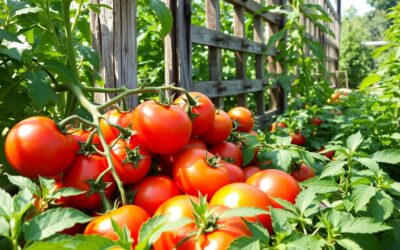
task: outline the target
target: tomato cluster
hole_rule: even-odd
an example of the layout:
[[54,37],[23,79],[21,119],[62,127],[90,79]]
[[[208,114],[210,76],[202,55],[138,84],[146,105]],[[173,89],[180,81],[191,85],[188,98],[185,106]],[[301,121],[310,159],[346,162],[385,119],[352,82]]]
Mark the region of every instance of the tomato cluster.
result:
[[[210,99],[201,93],[192,92],[177,98],[171,105],[163,105],[153,100],[145,101],[129,112],[114,110],[106,112],[100,122],[100,131],[72,128],[66,133],[62,133],[53,121],[44,117],[33,117],[22,121],[12,128],[7,137],[5,148],[6,156],[11,166],[22,175],[32,178],[61,176],[60,183],[61,187],[73,187],[86,192],[63,199],[63,205],[77,208],[92,213],[100,210],[105,199],[118,199],[115,176],[133,195],[130,204],[96,217],[84,230],[84,234],[98,234],[115,240],[117,236],[113,231],[110,217],[120,226],[127,226],[136,245],[139,228],[153,215],[166,215],[170,221],[185,217],[194,218],[192,202],[198,202],[198,194],[205,196],[208,202],[206,206],[213,211],[215,218],[228,208],[234,208],[252,206],[268,211],[270,207],[281,208],[274,198],[284,199],[293,203],[301,188],[295,179],[301,181],[305,170],[301,167],[298,174],[292,172],[292,176],[280,170],[262,170],[265,166],[265,162],[261,163],[257,160],[257,148],[251,165],[245,166],[242,150],[244,141],[230,140],[241,134],[258,134],[253,131],[254,119],[250,111],[243,107],[236,107],[226,112],[216,109]],[[240,218],[215,219],[206,230],[193,222],[175,232],[163,233],[153,249],[172,249],[179,243],[178,249],[195,249],[195,245],[199,244],[204,248],[213,244],[213,249],[225,249],[233,239],[240,236],[249,235],[249,230]],[[268,214],[245,218],[251,221],[259,221],[273,234],[271,218]],[[189,232],[203,230],[200,242],[195,242],[194,237],[187,237]],[[301,145],[305,142],[301,134],[295,134],[291,142]],[[109,147],[110,151],[108,159],[100,142],[102,136]],[[286,127],[285,123],[277,123],[273,129]],[[129,136],[124,135],[129,131]]]

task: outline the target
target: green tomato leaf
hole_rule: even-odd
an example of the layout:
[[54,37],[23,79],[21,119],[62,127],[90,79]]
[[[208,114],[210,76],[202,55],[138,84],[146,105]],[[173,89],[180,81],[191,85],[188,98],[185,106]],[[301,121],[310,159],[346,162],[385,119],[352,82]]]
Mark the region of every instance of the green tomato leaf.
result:
[[22,75],[27,81],[27,89],[33,103],[37,108],[42,108],[46,105],[52,101],[57,103],[58,98],[55,92],[50,85],[50,80],[47,74],[41,70],[35,71],[26,72]]
[[5,216],[6,218],[10,218],[14,211],[14,203],[13,199],[10,195],[9,193],[2,189],[0,189],[0,216]]
[[276,233],[281,232],[285,232],[289,234],[293,231],[288,221],[290,219],[294,219],[298,216],[286,210],[273,208],[271,206],[270,211],[272,220],[272,224],[274,232]]
[[363,137],[361,133],[359,132],[357,132],[357,133],[350,136],[347,140],[347,148],[352,152],[356,151],[356,150],[362,142],[363,141]]
[[9,236],[10,234],[10,224],[4,217],[0,216],[0,236]]
[[20,9],[15,12],[14,16],[18,16],[27,14],[36,13],[43,11],[43,9],[39,7],[28,7]]
[[372,197],[370,206],[368,208],[369,213],[378,221],[383,221],[389,218],[393,212],[394,210],[394,204],[391,198],[388,198],[387,195],[385,196],[381,193],[384,191],[380,191],[373,197]]
[[307,190],[303,190],[296,198],[296,206],[300,211],[302,214],[312,205],[315,198],[316,198],[316,194],[314,190],[312,189],[305,189]]
[[290,151],[281,149],[283,150],[275,150],[271,151],[266,154],[267,157],[272,160],[273,164],[276,168],[280,169],[286,172],[288,171],[288,168],[292,160],[292,156]]
[[396,164],[400,163],[400,149],[388,149],[376,152],[375,152],[372,158],[374,160],[377,162],[380,162],[392,164]]
[[316,177],[309,179],[300,183],[300,185],[310,188],[312,188],[314,192],[319,193],[329,193],[338,191],[340,188],[338,184],[335,181],[331,180],[322,180],[317,177]]
[[164,215],[157,215],[145,222],[142,226],[139,233],[138,244],[134,250],[141,250],[150,249],[150,247],[161,235],[164,232],[177,230],[177,229],[186,225],[194,221],[188,218],[183,218],[172,222],[167,220],[168,217]]
[[162,29],[161,30],[161,36],[163,37],[167,35],[171,30],[173,25],[173,18],[171,13],[169,9],[162,0],[149,0],[150,7],[152,11],[154,11],[155,14],[159,20],[161,24]]
[[354,203],[354,208],[355,212],[357,212],[363,208],[370,200],[375,194],[376,194],[377,190],[375,187],[364,185],[357,185],[359,186],[355,186],[353,189],[352,199]]
[[21,41],[19,40],[17,35],[8,31],[4,29],[0,29],[0,40],[2,39],[12,42],[16,42],[21,43]]
[[256,223],[247,221],[248,220],[243,219],[244,222],[251,232],[253,236],[254,237],[261,240],[266,243],[268,244],[270,239],[270,236],[268,230],[261,224],[257,222]]
[[3,55],[8,57],[12,59],[14,59],[18,61],[21,61],[21,55],[19,51],[15,48],[6,48],[0,47],[0,55]]
[[315,250],[320,249],[325,245],[325,240],[321,238],[318,236],[309,235],[297,234],[293,234],[291,235],[290,235],[284,239],[284,242],[288,241],[290,241],[284,245],[286,245],[286,249],[295,250],[311,249]]
[[11,183],[15,185],[21,189],[25,188],[29,190],[32,193],[38,196],[40,196],[40,189],[38,185],[33,182],[28,178],[21,176],[7,175],[8,178]]
[[224,211],[219,217],[220,218],[225,219],[223,218],[242,217],[251,217],[264,214],[268,214],[269,213],[265,210],[260,208],[254,207],[239,207],[237,208],[232,208]]
[[255,154],[255,148],[253,146],[249,146],[245,145],[242,149],[243,157],[243,165],[245,166],[249,164],[253,159]]
[[370,75],[363,79],[359,87],[361,91],[365,90],[367,88],[372,85],[373,85],[377,83],[381,80],[381,77],[377,74],[370,74]]
[[340,239],[336,241],[337,243],[345,249],[350,250],[363,250],[357,243],[349,239]]
[[339,175],[343,173],[344,173],[344,166],[348,163],[344,161],[333,161],[328,163],[322,172],[320,176],[321,179],[327,177],[331,177]]
[[244,237],[240,237],[231,242],[230,245],[227,250],[261,250],[261,246],[260,241],[256,238],[249,237],[247,236],[242,236]]
[[351,217],[352,218],[349,217],[341,221],[340,228],[340,232],[342,233],[357,234],[357,233],[364,234],[373,234],[379,232],[388,230],[393,228],[380,222],[376,222],[373,218],[367,217],[359,217],[355,218]]
[[61,237],[56,237],[51,239],[47,241],[37,241],[23,249],[28,250],[78,250],[99,249],[109,249],[113,246],[117,246],[113,240],[103,237],[95,235],[78,235],[73,237],[65,235]]
[[89,222],[93,218],[78,210],[71,208],[56,208],[54,209],[50,209],[36,216],[32,220],[28,221],[23,224],[22,229],[26,241],[29,242],[46,239],[54,234],[63,230],[71,227],[78,223],[84,223]]
[[268,49],[272,47],[275,46],[276,42],[277,42],[284,38],[284,37],[286,33],[286,29],[283,29],[281,30],[273,35],[273,36],[270,37],[266,46],[267,50]]
[[88,46],[87,46],[80,45],[76,46],[77,51],[81,54],[84,59],[92,64],[95,70],[98,71],[98,70],[100,66],[100,58],[97,52],[93,48]]
[[54,199],[57,199],[61,197],[66,197],[73,196],[85,193],[87,191],[83,191],[79,189],[68,187],[64,187],[59,189],[55,191],[47,197]]
[[369,169],[376,175],[380,174],[379,173],[379,166],[377,162],[375,160],[367,158],[355,158],[355,160],[365,166]]

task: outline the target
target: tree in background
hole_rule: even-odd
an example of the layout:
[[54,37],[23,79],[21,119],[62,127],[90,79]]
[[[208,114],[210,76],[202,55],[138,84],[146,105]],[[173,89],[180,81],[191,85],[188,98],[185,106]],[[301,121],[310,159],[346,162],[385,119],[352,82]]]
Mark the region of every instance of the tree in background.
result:
[[363,41],[369,40],[370,34],[365,28],[367,17],[357,15],[357,11],[353,6],[350,9],[346,11],[342,21],[341,31],[340,62],[340,70],[346,70],[348,74],[349,83],[351,87],[355,87],[366,77],[373,67],[373,60],[371,54],[372,50],[362,44]]
[[368,5],[369,4],[378,10],[385,10],[383,11],[387,12],[389,8],[395,7],[398,1],[399,0],[367,0]]

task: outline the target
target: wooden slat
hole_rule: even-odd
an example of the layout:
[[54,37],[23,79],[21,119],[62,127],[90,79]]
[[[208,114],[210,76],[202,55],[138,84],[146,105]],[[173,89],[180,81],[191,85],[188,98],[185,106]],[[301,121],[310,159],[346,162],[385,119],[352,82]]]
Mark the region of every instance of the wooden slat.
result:
[[238,37],[226,34],[199,26],[193,25],[191,27],[192,43],[197,44],[216,47],[224,49],[239,51],[254,54],[264,54],[271,56],[276,56],[276,48],[271,48],[267,51],[265,51],[266,45],[259,43],[254,42],[247,39],[243,39]]
[[271,121],[272,121],[274,115],[280,114],[282,112],[279,110],[269,110],[264,113],[265,114],[255,116],[256,123],[258,124],[260,129],[263,129],[265,124],[266,124]]
[[248,12],[252,14],[256,14],[261,17],[266,21],[273,24],[279,24],[282,17],[278,14],[270,13],[260,13],[258,12],[261,7],[262,7],[260,4],[253,0],[225,0],[225,1],[233,4],[233,5],[242,7]]
[[[213,46],[209,46],[208,54],[209,76],[210,80],[218,80],[216,81],[222,80],[222,56],[221,49],[217,47]],[[214,30],[217,32],[220,31],[220,4],[219,0],[206,0],[206,22],[207,28]],[[224,97],[215,97],[213,100],[214,104],[219,107],[223,106],[224,102]]]
[[[264,24],[262,18],[258,16],[254,16],[253,23],[254,21],[254,41],[260,43],[265,43],[264,34]],[[260,115],[264,114],[266,109],[265,106],[265,93],[264,88],[263,90],[256,92],[255,91],[256,111],[256,115]],[[255,55],[255,64],[256,78],[259,79],[264,79],[264,64],[265,60],[263,55]],[[258,0],[258,2],[262,5],[266,1],[262,0]],[[262,125],[264,124],[259,124]]]
[[[234,9],[234,35],[241,38],[246,38],[245,23],[245,9],[241,6],[235,6]],[[235,57],[236,75],[237,79],[242,79],[246,80],[247,79],[246,72],[246,56],[244,52],[239,51],[235,51]],[[247,95],[245,94],[238,94],[237,97],[237,105],[246,107],[247,105]]]
[[249,93],[263,90],[265,88],[268,86],[268,81],[263,79],[249,80],[238,79],[236,80],[209,81],[199,82],[194,82],[194,90],[206,94],[210,97],[225,96],[235,96],[239,94]]
[[[337,20],[339,20],[339,16],[337,12],[335,10],[333,6],[329,0],[324,0],[324,4],[325,2],[327,6],[330,10],[330,14],[334,16],[333,17]],[[328,12],[327,9],[326,12]]]

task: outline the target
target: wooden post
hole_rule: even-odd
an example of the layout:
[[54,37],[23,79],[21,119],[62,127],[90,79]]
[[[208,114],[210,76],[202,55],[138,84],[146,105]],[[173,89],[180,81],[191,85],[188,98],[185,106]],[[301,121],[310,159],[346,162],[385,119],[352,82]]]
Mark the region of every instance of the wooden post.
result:
[[[242,38],[246,38],[245,27],[245,15],[244,8],[240,6],[235,6],[234,9],[234,35],[239,37]],[[246,72],[246,56],[245,52],[235,51],[236,71],[236,75],[238,79],[247,79]],[[246,107],[247,105],[247,95],[245,94],[239,94],[237,97],[237,102],[238,106],[242,106]]]
[[[94,4],[105,4],[111,6],[112,10],[105,8],[100,8],[100,15],[92,11],[90,19],[92,34],[92,46],[99,52],[101,59],[100,73],[104,80],[106,87],[118,87],[125,86],[129,88],[136,88],[137,76],[137,57],[136,34],[136,0],[121,0],[117,1],[109,0],[89,0]],[[114,95],[110,94],[95,93],[95,101],[99,103],[103,103]],[[137,104],[137,96],[128,96],[127,101],[128,107],[131,108]]]
[[[208,49],[208,54],[209,76],[210,80],[222,81],[222,56],[221,49],[217,47],[209,46]],[[206,27],[216,31],[220,31],[220,4],[219,0],[206,0],[205,6],[206,8]],[[218,107],[222,107],[224,104],[224,97],[223,96],[214,98],[213,99],[214,104]]]
[[164,45],[165,51],[165,84],[174,84],[177,86],[182,87],[188,90],[193,90],[192,81],[192,69],[191,65],[192,61],[191,56],[191,0],[167,0],[165,4],[169,7],[174,18],[174,24],[171,32],[165,39]]

